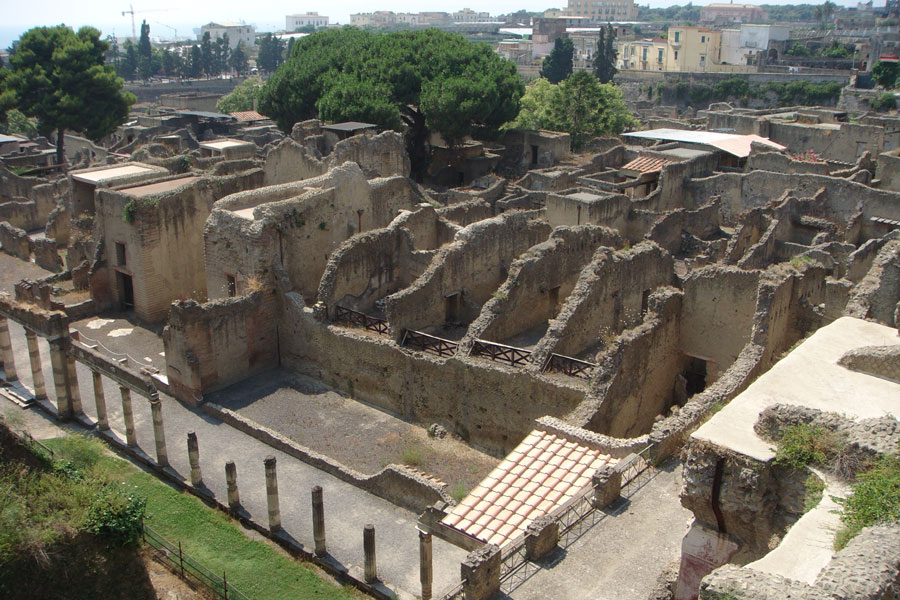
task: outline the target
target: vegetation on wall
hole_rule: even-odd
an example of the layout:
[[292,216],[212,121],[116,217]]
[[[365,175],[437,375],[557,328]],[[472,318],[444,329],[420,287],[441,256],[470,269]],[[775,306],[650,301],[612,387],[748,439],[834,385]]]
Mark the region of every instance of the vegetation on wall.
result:
[[700,109],[704,103],[728,101],[738,101],[746,105],[753,99],[764,100],[777,106],[809,105],[834,105],[840,97],[841,85],[835,82],[813,83],[806,80],[799,80],[788,82],[768,82],[764,84],[750,83],[746,78],[732,77],[713,84],[693,83],[678,81],[658,82],[656,89],[657,102],[670,103],[689,103]]

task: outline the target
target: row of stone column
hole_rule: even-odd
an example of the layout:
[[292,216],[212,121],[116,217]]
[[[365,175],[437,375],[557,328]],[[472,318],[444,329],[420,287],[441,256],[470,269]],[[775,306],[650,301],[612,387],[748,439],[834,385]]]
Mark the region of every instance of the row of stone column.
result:
[[[269,530],[275,533],[282,529],[277,478],[276,458],[270,455],[264,459]],[[327,554],[323,489],[318,485],[311,488],[314,553],[321,558]],[[428,600],[432,597],[432,542],[430,533],[420,531],[420,578],[422,586],[421,599]],[[368,584],[377,581],[375,530],[373,524],[366,524],[363,531],[364,567],[364,579]],[[187,434],[187,442],[191,482],[194,487],[203,487],[203,481],[199,458],[199,445],[195,431]],[[225,470],[228,507],[235,512],[241,508],[241,504],[237,480],[237,466],[232,460],[225,464]]]

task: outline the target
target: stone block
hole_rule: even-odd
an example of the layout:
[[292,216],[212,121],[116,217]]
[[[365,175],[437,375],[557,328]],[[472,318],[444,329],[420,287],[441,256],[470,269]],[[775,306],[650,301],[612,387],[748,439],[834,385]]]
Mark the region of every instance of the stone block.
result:
[[461,565],[461,577],[464,582],[463,590],[467,600],[487,600],[500,590],[501,552],[497,545],[487,544],[481,548],[470,553]]
[[596,507],[601,509],[606,507],[613,503],[620,495],[622,484],[622,480],[621,473],[615,465],[608,464],[601,467],[595,472],[592,479],[595,493],[595,503]]
[[559,523],[551,517],[545,515],[536,519],[527,527],[525,541],[527,559],[533,561],[538,560],[556,549],[559,539]]

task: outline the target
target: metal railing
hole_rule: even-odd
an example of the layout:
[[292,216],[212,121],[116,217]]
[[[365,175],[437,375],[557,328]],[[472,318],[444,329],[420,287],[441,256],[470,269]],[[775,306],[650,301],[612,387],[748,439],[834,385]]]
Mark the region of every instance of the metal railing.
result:
[[593,370],[599,365],[556,353],[551,354],[544,368],[544,372],[556,372],[583,379],[589,380],[593,373]]
[[630,455],[624,459],[627,463],[623,465],[620,462],[620,468],[622,475],[622,496],[628,498],[651,479],[654,473],[654,469],[651,469],[650,455],[653,445],[649,445],[638,453]]
[[221,576],[214,573],[196,560],[183,552],[181,542],[176,544],[166,539],[142,522],[142,538],[146,544],[152,548],[154,556],[181,578],[207,589],[217,598],[228,600],[250,600],[246,596],[227,581],[227,577],[224,571]]
[[382,334],[390,334],[390,328],[387,320],[371,316],[351,309],[335,305],[335,322],[362,327],[367,330],[376,332]]
[[415,330],[406,330],[400,345],[423,351],[430,352],[439,356],[451,356],[455,354],[458,347],[458,343],[453,341],[423,333]]
[[471,356],[485,356],[496,362],[505,362],[513,366],[520,366],[528,362],[532,351],[478,339],[474,341],[471,352]]

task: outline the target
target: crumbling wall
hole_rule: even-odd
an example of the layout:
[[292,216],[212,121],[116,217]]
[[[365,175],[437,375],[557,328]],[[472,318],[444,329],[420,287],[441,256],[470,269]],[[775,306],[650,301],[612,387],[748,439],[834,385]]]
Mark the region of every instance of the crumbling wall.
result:
[[0,221],[6,221],[16,227],[29,231],[44,227],[50,214],[61,200],[65,200],[70,191],[70,181],[66,178],[61,178],[54,181],[38,177],[22,177],[10,172],[0,163]]
[[682,255],[682,236],[685,232],[703,241],[717,236],[721,233],[719,203],[717,198],[713,198],[711,202],[697,210],[693,211],[678,209],[671,211],[656,221],[646,236],[646,238],[653,241],[672,254],[677,255]]
[[399,348],[389,337],[371,336],[350,328],[324,325],[315,320],[312,309],[303,308],[302,299],[291,292],[285,296],[285,310],[279,325],[279,340],[282,364],[290,369],[320,380],[354,397],[422,424],[438,422],[474,445],[499,456],[511,450],[533,429],[534,419],[547,415],[560,416],[572,410],[583,398],[583,388],[553,377],[527,372],[484,360],[464,358],[444,358]]
[[15,227],[5,221],[0,223],[0,243],[3,251],[22,260],[29,261],[31,256],[31,241],[27,234],[24,230]]
[[583,270],[575,287],[555,319],[551,320],[546,335],[534,350],[534,360],[541,364],[553,353],[576,357],[584,352],[613,339],[624,330],[634,326],[642,320],[642,306],[654,289],[674,283],[675,276],[672,257],[655,243],[646,241],[630,249],[617,251],[603,247],[597,250],[589,266]]
[[852,290],[844,315],[872,319],[890,326],[896,326],[897,307],[900,302],[900,240],[894,239],[884,244],[873,261],[868,273]]
[[325,158],[325,166],[326,170],[349,161],[357,163],[368,178],[397,176],[408,177],[410,173],[410,163],[402,135],[393,131],[386,131],[380,134],[373,136],[363,134],[350,137],[337,143],[330,154]]
[[493,216],[493,212],[490,204],[482,199],[477,199],[438,209],[438,214],[445,219],[458,225],[464,227],[473,223],[489,218]]
[[44,238],[34,240],[32,243],[35,263],[42,268],[54,273],[58,273],[64,270],[63,260],[58,251],[57,244],[53,239]]
[[627,228],[627,222],[632,206],[631,200],[623,194],[607,194],[597,199],[584,201],[570,195],[547,194],[546,201],[546,219],[552,227],[582,225],[590,224],[604,226],[624,232]]
[[845,161],[852,159],[867,151],[874,155],[881,153],[884,147],[884,131],[882,127],[849,123],[840,123],[838,128],[823,128],[800,123],[786,123],[773,119],[768,121],[768,136],[772,141],[785,146],[793,152],[802,152],[813,150],[821,157],[828,160]]
[[508,213],[470,225],[458,232],[453,242],[440,250],[433,260],[431,266],[410,287],[387,298],[386,312],[394,334],[400,336],[407,329],[430,330],[443,324],[447,318],[445,298],[454,294],[461,294],[460,311],[456,318],[467,323],[476,318],[481,308],[507,277],[509,266],[520,254],[549,235],[550,229],[546,223],[534,220],[535,212]]
[[324,171],[323,161],[314,155],[305,147],[290,138],[285,138],[266,155],[265,163],[263,169],[265,173],[263,185],[268,186],[303,180],[321,175]]
[[732,364],[750,339],[756,310],[758,285],[760,274],[756,271],[746,271],[731,267],[711,266],[691,272],[683,281],[684,294],[681,329],[681,350],[687,354],[707,361],[707,371],[713,379]]
[[792,159],[790,156],[777,152],[762,152],[751,154],[747,161],[745,169],[748,172],[756,170],[784,173],[795,173],[825,175],[829,175],[831,170],[827,162],[823,162],[801,161]]
[[555,229],[548,240],[533,247],[517,259],[510,267],[507,280],[484,306],[478,319],[470,326],[468,336],[502,342],[508,338],[546,322],[557,315],[560,307],[574,287],[582,270],[600,246],[620,247],[622,243],[619,235],[611,229],[587,225],[578,227]]
[[566,420],[602,434],[618,438],[633,437],[649,433],[657,416],[665,413],[673,403],[675,380],[679,367],[681,292],[673,288],[662,288],[651,294],[649,311],[645,320],[635,328],[624,333],[598,357],[599,366],[591,380],[591,388],[584,401],[572,415],[567,416]]
[[182,301],[172,304],[167,323],[163,333],[168,381],[173,394],[181,400],[193,403],[204,393],[215,391],[241,380],[253,374],[278,365],[277,309],[274,295],[270,293],[256,292],[249,295],[200,304],[194,301]]

